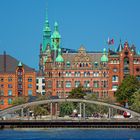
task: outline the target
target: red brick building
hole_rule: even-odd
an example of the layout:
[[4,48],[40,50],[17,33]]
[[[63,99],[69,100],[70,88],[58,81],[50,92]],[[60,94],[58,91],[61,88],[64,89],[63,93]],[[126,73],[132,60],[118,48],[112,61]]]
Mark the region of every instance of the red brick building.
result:
[[36,75],[35,70],[31,68],[26,65],[23,64],[11,56],[10,55],[6,55],[6,53],[3,54],[5,55],[0,55],[0,110],[8,107],[11,106],[12,100],[16,97],[23,96],[27,97],[28,96],[35,96],[36,94]]
[[65,98],[73,88],[77,87],[80,83],[84,88],[87,93],[91,93],[96,94],[99,98],[114,97],[115,92],[125,76],[130,75],[134,75],[140,78],[140,55],[136,51],[135,45],[129,46],[128,42],[125,42],[123,47],[121,41],[116,51],[108,50],[104,49],[103,52],[92,52],[94,51],[87,52],[85,48],[82,45],[77,52],[69,49],[60,48],[61,40],[61,36],[58,30],[58,25],[56,22],[54,26],[54,31],[52,34],[49,25],[48,19],[46,19],[45,26],[43,32],[43,42],[40,46],[40,60],[39,64],[40,72],[44,73],[45,77],[46,85],[46,95],[59,96],[59,98]]

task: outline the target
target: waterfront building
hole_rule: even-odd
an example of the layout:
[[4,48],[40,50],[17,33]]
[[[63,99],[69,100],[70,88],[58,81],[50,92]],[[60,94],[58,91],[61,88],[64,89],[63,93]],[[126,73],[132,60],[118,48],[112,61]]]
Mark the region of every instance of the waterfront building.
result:
[[104,47],[103,51],[97,52],[91,51],[87,51],[83,45],[76,51],[68,49],[61,48],[61,36],[58,29],[58,24],[59,23],[55,22],[54,27],[54,31],[52,34],[49,24],[48,18],[46,18],[45,25],[43,32],[43,41],[40,47],[40,52],[39,71],[43,73],[45,78],[46,85],[46,96],[57,96],[60,98],[66,98],[71,90],[76,87],[78,87],[81,83],[86,93],[95,94],[99,98],[106,98],[110,97],[113,98],[118,87],[124,78],[128,75],[133,75],[140,79],[140,57],[139,52],[138,54],[134,45],[130,46],[127,41],[123,45],[121,40],[116,52],[110,49],[106,50]]
[[35,70],[24,64],[13,57],[5,53],[2,55],[0,55],[0,110],[4,109],[11,106],[12,102],[12,100],[16,97],[22,97],[35,96],[36,94],[36,74]]
[[45,87],[45,78],[42,73],[40,73],[38,72],[36,76],[36,93],[41,95],[45,95],[46,92]]

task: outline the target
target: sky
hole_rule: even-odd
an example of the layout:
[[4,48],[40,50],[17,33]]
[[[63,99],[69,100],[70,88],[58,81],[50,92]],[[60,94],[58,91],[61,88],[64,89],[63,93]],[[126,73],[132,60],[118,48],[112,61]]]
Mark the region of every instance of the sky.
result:
[[140,49],[140,0],[0,0],[0,51],[1,55],[5,50],[6,53],[11,55],[22,62],[36,69],[37,71],[39,60],[39,46],[42,41],[43,29],[45,21],[46,13],[46,9],[47,9],[50,26],[52,31],[54,30],[54,22],[57,21],[59,26],[59,31],[62,38],[61,43],[61,47],[74,49],[78,49],[82,44],[89,51],[101,51],[105,48],[108,49],[107,42],[108,36],[111,40],[113,38],[115,43],[113,48],[117,48],[121,38],[123,45],[126,40],[130,45],[134,44],[139,51]]

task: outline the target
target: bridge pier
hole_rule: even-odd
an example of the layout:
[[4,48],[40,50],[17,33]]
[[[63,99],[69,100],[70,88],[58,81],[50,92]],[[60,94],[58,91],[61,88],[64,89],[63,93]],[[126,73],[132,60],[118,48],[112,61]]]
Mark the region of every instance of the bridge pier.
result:
[[57,112],[58,108],[58,103],[55,103],[55,115],[57,120],[57,114],[58,116]]
[[24,116],[24,108],[21,108],[21,120]]
[[80,101],[79,106],[79,112],[80,116],[79,116],[81,120],[82,116],[82,105]]
[[111,119],[111,108],[109,106],[108,114],[108,118]]
[[86,116],[85,111],[85,103],[83,103],[83,117],[85,121],[85,114]]
[[53,109],[52,111],[53,107],[53,103],[51,101],[50,105],[50,109],[51,121],[53,118]]

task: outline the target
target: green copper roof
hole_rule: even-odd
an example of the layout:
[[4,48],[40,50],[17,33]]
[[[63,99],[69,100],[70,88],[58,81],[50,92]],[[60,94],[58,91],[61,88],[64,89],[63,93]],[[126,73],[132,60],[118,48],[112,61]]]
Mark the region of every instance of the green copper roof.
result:
[[22,67],[23,66],[21,62],[21,60],[18,65],[18,67]]
[[108,58],[105,47],[103,50],[103,54],[101,58],[101,62],[108,62]]
[[60,36],[58,29],[58,24],[59,23],[55,22],[54,27],[54,31],[51,37],[52,38],[61,38],[61,34]]
[[64,62],[64,60],[62,56],[61,55],[61,49],[59,47],[58,51],[58,55],[55,61],[58,62]]

